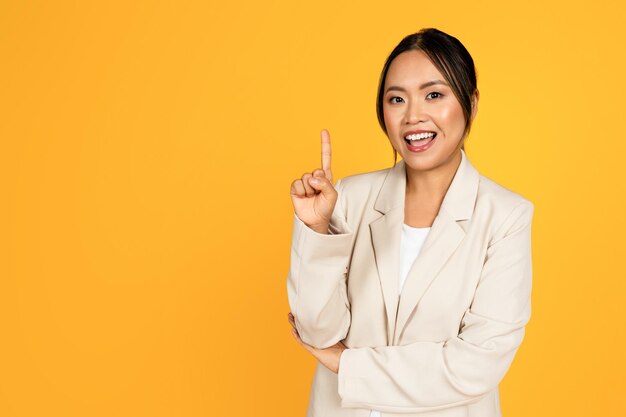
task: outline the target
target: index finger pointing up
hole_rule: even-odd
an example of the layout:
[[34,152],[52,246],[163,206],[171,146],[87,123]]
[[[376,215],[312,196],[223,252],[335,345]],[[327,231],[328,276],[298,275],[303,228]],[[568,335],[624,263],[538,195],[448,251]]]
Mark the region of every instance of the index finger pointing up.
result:
[[331,150],[330,135],[327,129],[323,129],[321,133],[321,156],[322,168],[327,178],[332,182],[333,179],[332,175],[331,164]]

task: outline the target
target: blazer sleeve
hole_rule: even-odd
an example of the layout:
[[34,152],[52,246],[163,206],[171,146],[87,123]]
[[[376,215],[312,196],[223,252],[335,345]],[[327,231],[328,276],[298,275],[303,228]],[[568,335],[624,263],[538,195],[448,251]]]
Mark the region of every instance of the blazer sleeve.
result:
[[296,327],[302,340],[306,343],[317,348],[325,348],[333,345],[345,338],[350,326],[350,307],[347,295],[347,274],[354,242],[354,232],[347,224],[345,212],[343,186],[340,178],[335,186],[338,193],[338,198],[332,215],[328,234],[320,234],[309,228],[294,213],[294,218],[289,271],[287,281],[288,298],[291,311],[295,318]]
[[530,319],[531,279],[531,223],[535,205],[525,199],[512,210],[493,237],[488,248],[480,279],[471,305],[463,316],[458,336],[442,342],[417,342],[406,345],[348,349],[343,352],[340,359],[338,388],[343,407],[370,408],[388,412],[408,413],[434,410],[474,402],[497,387],[507,371],[524,336],[525,326]]

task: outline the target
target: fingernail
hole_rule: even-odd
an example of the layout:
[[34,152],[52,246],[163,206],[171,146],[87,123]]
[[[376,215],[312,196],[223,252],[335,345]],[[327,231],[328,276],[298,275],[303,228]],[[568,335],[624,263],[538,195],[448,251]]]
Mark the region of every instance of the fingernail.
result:
[[320,183],[319,179],[315,178],[311,178],[310,181],[313,184],[318,185]]

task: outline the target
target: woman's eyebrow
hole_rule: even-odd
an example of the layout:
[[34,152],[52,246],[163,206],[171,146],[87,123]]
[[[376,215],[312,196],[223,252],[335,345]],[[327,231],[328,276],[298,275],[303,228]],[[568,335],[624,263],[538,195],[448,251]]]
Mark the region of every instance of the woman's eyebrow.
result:
[[[447,86],[449,85],[445,82],[441,80],[433,80],[422,84],[419,88],[420,90],[424,89],[433,85],[438,85],[438,84]],[[386,93],[393,90],[405,92],[407,90],[402,87],[398,86],[391,86],[386,89]]]

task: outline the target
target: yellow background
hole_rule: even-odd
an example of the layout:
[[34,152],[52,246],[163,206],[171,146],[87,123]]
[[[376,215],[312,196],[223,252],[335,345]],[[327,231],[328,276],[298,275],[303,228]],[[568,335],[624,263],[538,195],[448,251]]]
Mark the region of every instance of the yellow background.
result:
[[475,59],[481,96],[478,115],[465,149],[478,171],[535,202],[533,245],[534,276],[533,315],[523,344],[501,387],[504,416],[625,416],[626,368],[623,306],[626,287],[625,116],[626,83],[624,10],[619,1],[454,1],[340,2],[252,1],[38,2],[1,0],[0,17],[0,416],[304,416],[315,361],[295,343],[289,331],[286,288],[293,210],[288,190],[292,180],[319,166],[319,130],[329,128],[333,143],[333,167],[336,178],[391,166],[393,159],[390,146],[377,124],[374,107],[377,81],[384,59],[402,37],[423,27],[436,27],[461,39]]

